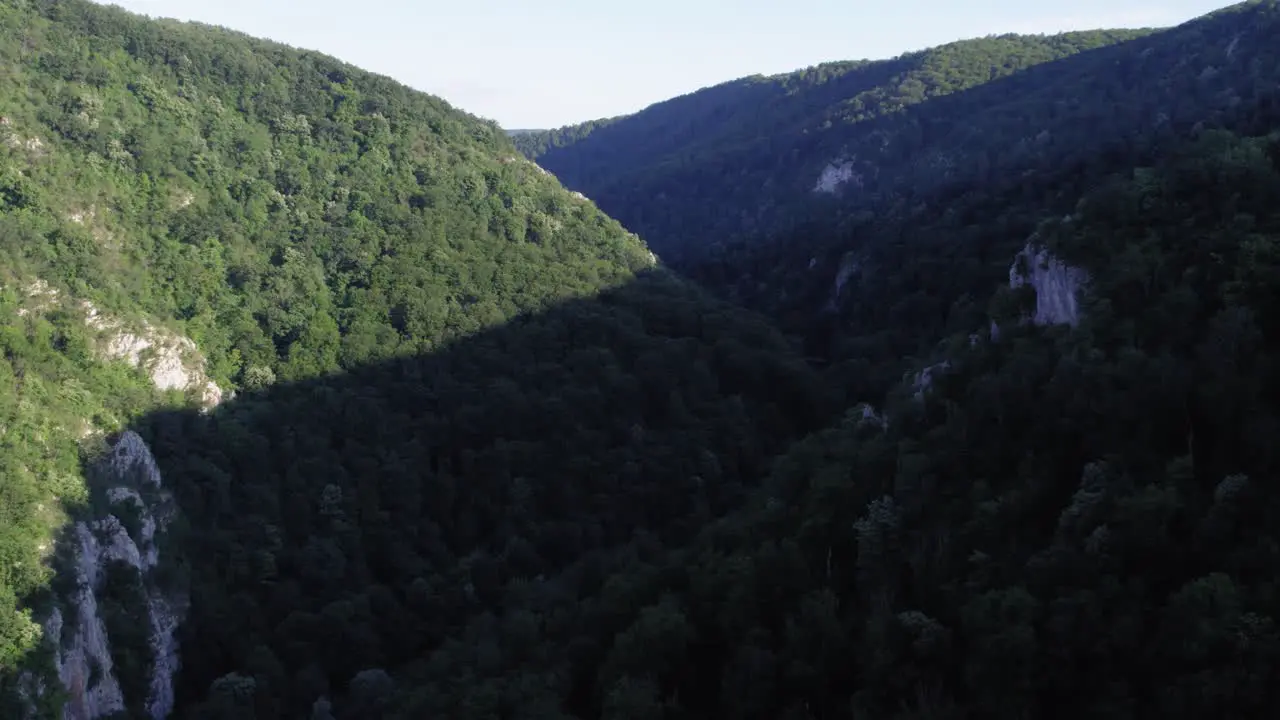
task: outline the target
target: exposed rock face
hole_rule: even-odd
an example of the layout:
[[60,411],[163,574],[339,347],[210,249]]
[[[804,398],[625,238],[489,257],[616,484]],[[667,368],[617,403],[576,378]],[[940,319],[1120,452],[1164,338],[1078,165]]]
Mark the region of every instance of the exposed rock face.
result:
[[75,524],[73,531],[77,589],[69,600],[68,618],[60,607],[45,621],[45,637],[56,646],[56,671],[69,696],[63,712],[64,720],[91,720],[124,710],[126,701],[111,656],[111,641],[100,611],[100,595],[109,565],[116,561],[135,573],[145,593],[152,663],[145,706],[149,718],[167,718],[173,707],[173,678],[179,666],[175,631],[185,607],[185,599],[162,591],[152,581],[151,572],[160,560],[157,538],[163,534],[173,516],[172,500],[162,486],[160,474],[149,448],[138,434],[128,431],[121,436],[104,462],[103,474],[112,484],[105,492],[111,510],[127,511],[139,521],[132,533],[115,513]]
[[[848,284],[862,269],[862,264],[859,257],[851,252],[845,254],[842,258],[833,283],[831,295],[827,305],[827,311],[835,311],[838,307],[839,299],[843,291]],[[811,269],[816,263],[816,257],[809,262]]]
[[97,218],[97,210],[96,205],[90,205],[88,208],[71,212],[66,215],[66,219],[70,222],[82,225],[91,222]]
[[813,192],[833,194],[842,186],[851,182],[861,186],[861,178],[854,170],[853,160],[834,160],[823,169],[813,188]]
[[846,421],[852,420],[857,424],[869,424],[883,430],[888,428],[888,420],[886,416],[876,411],[874,407],[867,403],[861,403],[846,414]]
[[103,355],[109,359],[126,361],[135,367],[144,367],[156,388],[163,390],[183,390],[194,389],[199,392],[201,404],[207,407],[217,406],[222,400],[222,390],[203,373],[203,362],[194,343],[188,338],[165,332],[145,323],[136,331],[126,330],[120,321],[104,317],[90,302],[81,303],[86,313],[86,324],[103,333],[103,340],[99,347]]
[[833,292],[835,296],[839,295],[845,286],[855,273],[860,270],[861,265],[856,258],[850,255],[846,255],[843,259],[834,282]]
[[[174,707],[173,679],[180,665],[175,631],[185,612],[186,598],[180,593],[158,587],[151,573],[161,559],[159,542],[175,512],[172,497],[164,490],[158,466],[144,440],[131,430],[120,436],[97,474],[104,486],[105,504],[91,519],[77,521],[69,533],[73,562],[64,572],[74,573],[76,588],[44,622],[45,638],[55,649],[57,675],[68,695],[63,711],[64,720],[92,720],[126,710],[126,703],[144,706],[147,717],[166,719]],[[205,375],[204,362],[193,341],[143,322],[133,328],[100,312],[91,302],[80,302],[87,326],[96,331],[96,351],[103,359],[127,362],[145,370],[158,390],[195,390],[207,409],[222,401],[222,390]],[[146,672],[147,697],[127,698],[111,657],[111,639],[101,611],[105,579],[113,567],[133,575],[146,610],[151,665]],[[61,302],[58,291],[39,279],[24,288],[27,301],[19,313],[44,312]],[[28,699],[43,696],[47,691],[40,678],[29,677],[24,686]],[[90,427],[82,436],[94,434]]]
[[[63,717],[69,720],[85,720],[124,710],[124,701],[110,655],[106,628],[99,614],[96,591],[101,585],[100,573],[104,570],[107,554],[87,525],[82,522],[75,526],[77,590],[71,600],[74,611],[69,627],[64,628],[61,609],[55,609],[46,626],[47,637],[59,640],[63,632],[73,633],[69,647],[60,650],[56,660],[58,674],[68,694]],[[117,548],[129,540],[112,535],[108,542],[107,548]]]
[[919,400],[923,398],[925,392],[932,386],[934,377],[938,374],[945,372],[951,368],[951,364],[948,360],[943,362],[928,366],[915,374],[912,381],[912,388],[915,399]]
[[37,136],[24,136],[9,117],[0,117],[0,142],[14,150],[25,152],[29,161],[41,158],[48,154],[48,148],[41,138]]
[[[120,320],[105,315],[89,301],[81,301],[80,306],[85,314],[85,323],[98,333],[97,350],[104,359],[128,362],[131,366],[144,368],[153,383],[160,390],[196,391],[204,408],[217,406],[223,399],[223,392],[205,373],[203,360],[194,342],[188,338],[157,328],[145,322],[139,324],[136,329],[127,328]],[[25,288],[29,307],[18,310],[21,316],[33,311],[40,312],[46,310],[60,300],[60,293],[42,280],[36,280]]]
[[1064,264],[1043,248],[1037,248],[1033,243],[1029,243],[1015,259],[1009,273],[1010,285],[1013,289],[1029,284],[1036,292],[1036,308],[1032,320],[1037,325],[1068,324],[1074,326],[1079,322],[1078,292],[1089,281],[1086,271]]

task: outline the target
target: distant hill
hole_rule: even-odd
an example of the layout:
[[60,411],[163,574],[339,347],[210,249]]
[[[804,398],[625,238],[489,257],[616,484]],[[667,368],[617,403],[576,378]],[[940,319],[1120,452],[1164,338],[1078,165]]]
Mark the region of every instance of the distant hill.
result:
[[[806,339],[809,354],[837,361],[862,358],[850,377],[867,379],[903,356],[927,355],[939,334],[982,324],[986,308],[979,301],[1008,276],[1008,263],[1043,219],[1072,214],[1082,194],[1140,166],[1157,163],[1182,144],[1216,128],[1251,135],[1271,133],[1280,114],[1280,88],[1271,80],[1280,49],[1271,39],[1280,29],[1280,12],[1273,1],[1241,3],[1176,27],[1050,62],[853,127],[842,143],[817,153],[794,153],[813,160],[806,172],[777,177],[770,230],[749,231],[732,198],[756,191],[757,183],[732,184],[718,215],[675,201],[659,219],[673,228],[709,223],[724,230],[705,243],[710,251],[664,258],[723,295],[775,317],[787,332]],[[832,166],[844,179],[826,192],[814,188]],[[711,178],[669,198],[680,198],[720,186]],[[679,185],[683,170],[664,176]],[[890,371],[876,383],[895,379]]]
[[[888,60],[835,62],[772,77],[752,76],[661,102],[637,113],[519,137],[517,146],[572,188],[586,194],[630,228],[643,236],[665,260],[676,262],[703,254],[720,242],[777,228],[786,220],[804,216],[804,203],[821,183],[833,184],[856,169],[842,160],[850,145],[893,132],[896,124],[907,121],[906,109],[996,80],[1028,68],[1090,50],[1143,37],[1151,31],[1129,30],[1070,33],[1051,37],[1006,35],[958,42]],[[858,175],[867,173],[865,165],[856,165]]]
[[1112,151],[1143,137],[1182,133],[1198,122],[1214,123],[1241,101],[1247,104],[1266,88],[1249,81],[1257,55],[1270,56],[1264,27],[1249,28],[1242,18],[1269,3],[1250,3],[1167,31],[1135,30],[1071,33],[1049,37],[1001,36],[958,42],[884,61],[833,63],[782,76],[745,78],[660,103],[631,116],[520,138],[521,149],[644,238],[666,262],[684,266],[727,244],[764,241],[797,224],[847,218],[900,198],[915,203],[945,189],[1059,166],[1079,157]]

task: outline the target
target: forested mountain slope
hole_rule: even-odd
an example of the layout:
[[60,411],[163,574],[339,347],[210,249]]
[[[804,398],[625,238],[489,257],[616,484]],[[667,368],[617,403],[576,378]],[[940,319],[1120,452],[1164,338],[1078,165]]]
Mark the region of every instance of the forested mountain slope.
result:
[[[784,75],[748,77],[661,102],[632,115],[517,136],[516,145],[574,189],[583,192],[650,241],[665,260],[678,261],[699,253],[699,243],[712,242],[728,231],[739,234],[764,228],[760,223],[775,220],[774,209],[810,194],[844,142],[870,132],[863,127],[880,117],[897,116],[910,106],[986,83],[1024,69],[1091,49],[1140,37],[1144,31],[1096,31],[1047,37],[1005,36],[963,41],[882,61],[831,62]],[[704,203],[735,210],[728,219],[714,219],[723,212],[696,211]]]
[[[1007,280],[1009,263],[1043,219],[1070,214],[1082,194],[1137,166],[1154,163],[1189,139],[1215,128],[1246,134],[1266,134],[1280,121],[1280,47],[1269,40],[1280,30],[1280,10],[1274,2],[1240,4],[1164,33],[1093,53],[1114,55],[1108,67],[1087,75],[1086,55],[1029,70],[982,88],[920,105],[920,113],[994,93],[1000,84],[1024,84],[1025,93],[971,117],[972,123],[954,123],[968,133],[965,153],[980,151],[990,162],[962,165],[972,181],[866,198],[850,194],[841,200],[854,214],[814,211],[814,217],[766,242],[736,245],[684,270],[724,296],[774,317],[786,332],[806,341],[808,354],[833,365],[853,399],[881,396],[901,376],[901,358],[927,358],[941,335],[974,331],[988,324],[985,301],[992,287]],[[1071,140],[1038,145],[1010,142],[1031,119],[1055,117],[1051,137]],[[1052,67],[1065,74],[1062,84],[1039,83]],[[1151,78],[1126,90],[1123,86],[1142,77]]]
[[[182,643],[201,648],[184,668],[183,698],[201,698],[193,718],[282,717],[314,702],[316,716],[340,718],[787,718],[1262,717],[1279,700],[1272,679],[1280,665],[1280,597],[1274,587],[1280,501],[1269,480],[1280,468],[1272,439],[1280,425],[1276,353],[1280,224],[1280,133],[1251,139],[1213,131],[1080,196],[1071,216],[1041,222],[1033,243],[1087,277],[1074,323],[1026,322],[1048,298],[1032,286],[995,288],[983,301],[998,332],[940,337],[930,382],[905,377],[880,412],[862,405],[769,464],[764,460],[803,411],[787,399],[806,386],[803,373],[732,342],[732,314],[711,316],[680,302],[686,287],[658,277],[461,341],[442,353],[241,396],[211,414],[160,413],[136,422],[177,484],[197,560],[190,567],[196,597]],[[775,391],[736,408],[707,401],[760,385]]]
[[1252,80],[1272,71],[1275,29],[1273,2],[1252,1],[1169,30],[1074,33],[1051,37],[1007,36],[960,42],[882,62],[832,64],[777,78],[746,79],[671,100],[582,135],[575,127],[555,132],[572,138],[565,146],[544,148],[525,135],[520,143],[538,162],[647,240],[663,260],[685,268],[727,244],[769,242],[799,224],[854,217],[897,201],[912,206],[945,192],[1032,174],[1110,151],[1127,152],[1136,140],[1177,136],[1199,122],[1211,123],[1268,93],[1270,85]]
[[[805,136],[832,156],[778,152],[743,176],[778,191],[780,243],[735,245],[683,267],[725,296],[767,311],[824,363],[805,364],[774,326],[655,265],[643,241],[515,153],[515,140],[569,151],[630,122],[625,117],[586,134],[516,138],[430,97],[324,57],[205,26],[153,21],[76,0],[0,0],[0,271],[0,451],[0,717],[163,717],[226,720],[785,718],[1262,717],[1275,706],[1280,653],[1275,435],[1280,426],[1275,338],[1280,336],[1280,126],[1275,2],[1254,2],[1166,33],[1136,37],[994,79],[957,71],[977,86]],[[825,166],[851,148],[872,158],[856,194],[827,198],[850,212],[809,205],[815,180],[791,171],[808,161]],[[191,389],[210,378],[228,392],[181,397],[133,337],[192,336]],[[671,222],[741,217],[740,199],[707,183],[701,216],[671,205]],[[947,46],[1071,54],[1089,35]],[[829,83],[870,74],[874,65],[830,68]],[[151,325],[131,336],[103,317]],[[719,178],[724,167],[700,154],[694,165]]]
[[[1280,47],[1265,39],[1280,31],[1280,11],[1275,3],[1245,3],[1169,32],[1180,41],[1178,58],[1169,58],[1165,79],[1093,107],[1097,118],[1065,128],[1079,139],[1048,154],[1025,154],[1026,146],[987,147],[996,167],[1007,168],[937,192],[887,197],[851,218],[828,214],[779,235],[776,242],[737,247],[688,270],[692,276],[726,296],[777,318],[787,332],[806,339],[809,353],[839,366],[855,397],[875,397],[899,378],[901,356],[926,357],[942,334],[972,332],[988,323],[984,301],[994,285],[1006,281],[1010,257],[1019,251],[1042,219],[1070,214],[1082,194],[1139,165],[1151,164],[1191,138],[1215,128],[1251,135],[1270,132],[1280,120]],[[1044,86],[1037,96],[1053,103],[1007,105],[1010,127],[1060,107],[1055,97],[1087,97],[1092,77],[1084,85]],[[1129,44],[1135,55],[1116,58],[1116,68],[1147,61],[1160,53]],[[1181,118],[1178,123],[1129,124],[1139,110]],[[973,138],[973,147],[1017,134],[998,125]],[[1229,78],[1234,90],[1211,91],[1205,84]],[[1040,72],[1036,67],[1006,83]],[[1180,94],[1165,96],[1179,86]],[[1123,46],[1105,52],[1119,54]]]
[[[500,556],[523,503],[469,498],[484,477],[503,484],[502,463],[511,463],[532,498],[553,506],[525,536],[520,571],[556,572],[578,555],[583,531],[570,516],[597,507],[589,545],[609,557],[641,526],[661,537],[689,537],[698,523],[734,506],[788,439],[816,426],[827,413],[813,374],[762,320],[724,305],[659,269],[641,240],[519,155],[505,133],[434,98],[324,56],[201,25],[151,20],[79,0],[0,1],[0,318],[4,323],[0,436],[7,451],[0,494],[0,715],[47,711],[69,696],[71,716],[141,715],[163,705],[172,658],[162,657],[141,598],[192,599],[174,716],[191,717],[219,677],[252,676],[263,654],[223,648],[231,622],[281,621],[257,594],[322,573],[336,573],[299,613],[354,599],[328,583],[338,579],[359,595],[378,582],[404,597],[413,580],[455,575],[457,558]],[[148,521],[117,501],[136,489],[96,486],[88,481],[112,448],[133,447],[125,428],[147,429],[140,416],[190,401],[206,435],[159,457],[178,509],[154,568],[136,561],[152,547]],[[429,466],[445,483],[383,528],[407,541],[368,538],[385,564],[370,576],[346,529],[331,537],[294,524],[300,503],[358,499],[388,464],[399,462],[410,492],[418,492]],[[244,640],[290,659],[289,675],[305,679],[271,686],[269,707],[293,717],[316,702],[314,668],[252,633]],[[393,651],[349,652],[350,662],[397,673],[441,639],[410,634]],[[664,484],[673,466],[706,476],[703,499],[693,504]],[[383,444],[362,455],[343,433],[384,428],[393,416],[404,420]],[[349,661],[320,664],[321,694],[346,697]],[[438,537],[425,523],[451,492],[465,521]],[[311,466],[317,442],[352,464],[345,479]],[[165,393],[207,373],[221,390]],[[304,420],[290,413],[318,396],[336,404]],[[261,553],[271,536],[288,543],[276,566]],[[451,629],[481,610],[468,605],[440,620]],[[243,396],[227,412],[209,410],[224,392]],[[276,490],[289,512],[256,505]],[[120,572],[119,555],[135,543],[133,566]],[[635,494],[624,503],[612,484],[624,479]],[[261,533],[266,519],[285,534],[248,538]],[[290,428],[283,445],[256,443]],[[253,567],[250,585],[238,585],[241,567]],[[250,480],[247,468],[283,473]],[[86,548],[106,547],[98,568]],[[614,447],[623,435],[636,446],[628,453]],[[297,471],[319,486],[294,487]]]
[[162,414],[138,423],[184,511],[193,600],[179,641],[186,650],[178,688],[179,707],[195,718],[295,717],[325,699],[341,718],[378,718],[383,706],[430,700],[434,712],[400,710],[404,717],[564,716],[563,702],[591,666],[593,645],[570,657],[546,642],[544,634],[571,631],[571,603],[594,601],[608,578],[656,552],[690,542],[707,523],[741,504],[791,438],[816,425],[822,403],[811,371],[788,355],[769,329],[748,324],[732,307],[713,308],[681,283],[653,275],[591,300],[579,300],[463,340],[432,354],[362,368],[339,377],[283,385],[240,397],[210,414]]
[[[110,306],[125,306],[180,321],[210,357],[220,379],[237,382],[255,364],[284,377],[304,377],[388,355],[428,350],[438,343],[543,304],[615,283],[652,264],[643,245],[590,205],[576,200],[530,163],[520,160],[501,129],[454,110],[442,101],[320,55],[257,41],[221,29],[162,21],[146,22],[120,11],[80,2],[4,3],[3,82],[7,168],[5,181],[10,267],[65,282],[77,294]],[[19,243],[20,231],[57,239]]]
[[[1274,679],[1280,668],[1280,599],[1275,582],[1280,514],[1274,435],[1280,430],[1277,273],[1280,269],[1280,133],[1250,139],[1216,131],[1082,194],[1070,215],[1042,222],[1034,242],[1087,277],[1075,324],[1025,323],[1048,298],[1028,286],[1000,289],[980,299],[999,331],[939,337],[930,383],[908,377],[889,395],[886,417],[854,407],[842,422],[796,445],[776,466],[750,508],[710,527],[694,544],[638,560],[630,570],[609,580],[597,604],[579,604],[574,628],[548,644],[567,656],[594,647],[593,669],[567,697],[575,717],[756,718],[1199,718],[1268,716],[1278,699]],[[476,696],[440,682],[405,706],[462,714]],[[460,652],[449,669],[457,678],[485,672],[481,660],[460,668]]]

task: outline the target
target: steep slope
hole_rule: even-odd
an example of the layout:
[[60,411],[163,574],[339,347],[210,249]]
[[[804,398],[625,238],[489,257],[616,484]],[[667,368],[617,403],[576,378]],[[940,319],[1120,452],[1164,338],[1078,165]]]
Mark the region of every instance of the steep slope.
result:
[[[543,611],[571,614],[544,652],[575,657],[588,669],[567,697],[575,717],[885,718],[1189,718],[1266,716],[1279,698],[1272,679],[1280,665],[1280,598],[1274,579],[1280,499],[1274,480],[1280,468],[1273,438],[1280,425],[1280,303],[1274,279],[1280,268],[1280,133],[1251,138],[1213,132],[1083,194],[1070,215],[1041,223],[1031,245],[1053,258],[1046,269],[1005,265],[1012,279],[1072,268],[1083,283],[1076,316],[1050,314],[1052,283],[1015,283],[983,298],[998,332],[946,336],[931,359],[933,372],[902,379],[883,416],[855,407],[842,422],[798,444],[780,461],[749,510],[716,524],[692,545],[637,559],[632,569],[609,579],[595,601]],[[473,696],[442,683],[408,701],[401,718],[434,712],[463,717]],[[488,671],[459,646],[442,664],[461,677]],[[502,633],[499,655],[521,636]]]
[[594,208],[571,197],[513,149],[501,129],[456,111],[441,101],[313,53],[295,51],[210,27],[142,21],[116,10],[78,2],[1,5],[4,116],[5,265],[68,286],[76,295],[108,308],[130,308],[161,318],[176,318],[210,358],[216,379],[239,384],[255,365],[283,378],[307,376],[394,354],[419,352],[517,313],[619,282],[652,263],[643,245]]
[[[1137,165],[1152,163],[1182,142],[1215,127],[1250,134],[1269,131],[1280,118],[1280,93],[1276,81],[1280,52],[1271,40],[1280,29],[1280,12],[1275,3],[1245,3],[1157,35],[1092,53],[1107,58],[1112,70],[1089,75],[1086,55],[1038,67],[981,88],[921,105],[919,115],[995,94],[991,108],[955,119],[947,151],[963,157],[979,150],[987,160],[957,165],[956,181],[945,187],[872,198],[864,206],[852,196],[843,201],[854,214],[822,213],[770,243],[738,246],[688,270],[689,274],[720,294],[776,318],[787,333],[805,341],[808,354],[833,365],[832,372],[841,375],[850,401],[879,398],[904,370],[901,358],[927,358],[939,336],[972,332],[987,324],[982,298],[1007,277],[1008,264],[1042,220],[1071,213],[1080,195]],[[1050,143],[1017,143],[1008,139],[1030,136],[1030,122],[1040,122]],[[1002,84],[1025,89],[1012,100],[997,93]],[[1050,84],[1050,68],[1063,82]]]
[[[686,268],[727,244],[791,242],[790,231],[814,223],[825,226],[924,202],[938,202],[982,184],[1011,185],[1106,154],[1147,151],[1201,123],[1215,126],[1273,94],[1265,79],[1274,66],[1275,4],[1270,0],[1252,0],[1171,29],[1153,33],[1087,33],[1048,38],[996,38],[963,42],[881,63],[830,66],[775,80],[744,80],[665,103],[589,134],[585,139],[538,155],[538,162],[645,238],[665,261]],[[786,84],[801,88],[787,96]]]
[[718,242],[773,228],[818,188],[828,192],[866,169],[847,165],[839,158],[846,145],[868,137],[888,124],[901,123],[906,108],[986,83],[1030,67],[1142,36],[1143,31],[1101,31],[1053,36],[1000,36],[954,43],[884,61],[832,62],[781,76],[744,78],[659,103],[633,115],[516,137],[516,146],[575,190],[583,192],[646,239],[665,260],[679,263],[703,255]]
[[[788,357],[777,336],[728,307],[710,305],[681,283],[655,276],[460,340],[442,351],[243,395],[210,414],[161,414],[134,425],[148,439],[184,513],[192,589],[191,609],[179,635],[184,652],[177,707],[194,718],[295,717],[323,705],[342,718],[377,718],[380,707],[434,683],[453,684],[490,712],[555,718],[578,663],[544,653],[542,635],[561,620],[530,614],[535,606],[594,596],[606,575],[659,548],[681,546],[752,492],[788,439],[816,425],[819,389],[806,366]],[[522,684],[471,677],[449,658],[461,651],[501,676],[526,677]],[[524,634],[522,647],[498,649],[498,624]],[[456,706],[439,712],[446,717],[471,717]]]
[[[199,648],[184,671],[195,718],[288,717],[307,707],[323,718],[789,718],[1262,717],[1279,699],[1271,679],[1280,663],[1280,598],[1274,583],[1280,499],[1269,480],[1280,468],[1272,440],[1280,422],[1277,274],[1280,264],[1280,135],[1248,138],[1213,131],[1078,197],[1072,215],[1043,222],[981,303],[995,330],[944,336],[922,372],[901,378],[882,413],[862,405],[765,466],[783,428],[763,423],[805,382],[765,353],[730,344],[736,313],[706,315],[685,286],[660,276],[465,340],[441,354],[364,369],[339,380],[283,384],[225,405],[212,415],[163,413],[138,422],[178,491],[197,541],[196,598],[182,643]],[[772,412],[744,412],[708,401],[759,385],[776,387]],[[683,388],[680,403],[653,392],[668,380]],[[1074,282],[1071,313],[1054,278]]]
[[[229,522],[227,515],[269,520],[287,532],[279,571],[286,589],[306,580],[328,560],[335,536],[299,537],[293,516],[278,517],[261,495],[292,487],[299,470],[323,482],[315,499],[362,498],[384,463],[401,456],[409,490],[446,464],[450,487],[495,482],[491,445],[521,452],[534,494],[562,490],[572,509],[591,508],[598,477],[636,483],[631,506],[604,501],[595,522],[612,529],[597,544],[613,553],[640,523],[656,532],[688,537],[697,521],[732,508],[786,440],[818,424],[825,410],[812,373],[760,319],[719,304],[659,269],[643,242],[522,157],[501,130],[433,98],[328,58],[211,27],[145,19],[86,1],[4,1],[0,9],[0,263],[9,385],[4,390],[5,475],[0,478],[0,707],[7,716],[51,716],[65,699],[67,717],[161,716],[175,702],[177,717],[212,707],[263,657],[209,639],[211,615],[262,602],[260,618],[279,620],[274,575],[239,585],[244,548],[262,572],[263,526]],[[130,425],[156,435],[138,416],[161,407],[195,406],[200,442],[157,455],[186,471],[140,482],[134,470],[100,471],[99,455],[108,447],[136,447]],[[427,557],[452,578],[447,562],[496,547],[491,524],[513,522],[520,504],[490,499],[496,505],[423,554],[381,558],[376,578],[352,558],[354,592],[376,579],[403,594]],[[349,456],[359,466],[345,481],[307,467],[310,440],[254,445],[284,426],[343,447],[339,418],[361,433],[379,426],[383,412],[407,416],[377,457]],[[345,699],[349,662],[373,662],[354,651],[348,659],[321,665],[323,690],[307,678],[273,696],[278,711],[296,714],[326,694]],[[194,602],[176,655],[143,630],[158,617],[152,599],[165,588]],[[679,506],[659,479],[673,466],[708,475],[704,503]],[[568,526],[529,538],[550,572],[562,567],[576,531]],[[424,527],[437,508],[405,506],[393,526],[370,531],[370,547],[396,552],[378,532]],[[299,393],[331,398],[346,414],[295,417]],[[392,671],[441,640],[433,634],[376,659]],[[158,565],[151,566],[147,518],[172,518]],[[562,388],[520,414],[505,405],[513,392],[536,394],[540,384]],[[612,449],[618,432],[634,439],[642,461]],[[453,628],[482,610],[468,607],[446,620]],[[348,597],[317,592],[331,612]],[[695,444],[703,424],[717,456]],[[289,513],[310,496],[285,494]],[[184,664],[173,699],[167,676]],[[580,370],[578,379],[555,370],[562,362]],[[239,505],[219,505],[232,484]],[[640,513],[626,523],[609,517],[624,510]],[[284,476],[254,474],[297,465]],[[566,302],[602,309],[569,312]],[[298,613],[323,609],[299,600]]]
[[[191,351],[191,341],[152,328],[132,326],[85,303],[73,303],[39,281],[23,287],[6,286],[0,305],[4,381],[0,397],[0,520],[0,558],[0,716],[53,716],[65,699],[71,719],[124,708],[120,684],[125,683],[151,708],[171,708],[173,630],[180,615],[180,587],[160,579],[161,548],[172,509],[145,445],[127,442],[131,434],[107,441],[146,410],[187,397],[209,404],[219,401],[221,390],[204,376],[202,359]],[[157,658],[153,673],[130,672],[131,658],[121,652],[126,635]],[[92,690],[86,680],[97,677]]]
[[[326,58],[203,26],[149,21],[84,2],[0,3],[0,91],[6,107],[0,190],[3,354],[0,514],[0,602],[0,678],[0,716],[165,716],[181,718],[807,718],[1254,717],[1274,708],[1279,654],[1274,433],[1280,425],[1276,365],[1280,150],[1274,3],[1253,3],[1164,34],[1084,53],[852,125],[849,143],[889,143],[859,202],[768,249],[726,253],[696,269],[719,288],[778,314],[834,363],[819,377],[770,326],[657,267],[642,241],[517,155],[506,133],[431,98]],[[1149,97],[1117,96],[1110,126],[1067,127],[1065,119],[1091,117],[1153,57],[1168,61]],[[935,129],[961,163],[927,184]],[[1054,117],[1053,136],[1038,144],[1007,141]],[[85,422],[114,442],[76,446]],[[1108,144],[1162,111],[1172,119]],[[206,382],[228,391],[215,407]]]

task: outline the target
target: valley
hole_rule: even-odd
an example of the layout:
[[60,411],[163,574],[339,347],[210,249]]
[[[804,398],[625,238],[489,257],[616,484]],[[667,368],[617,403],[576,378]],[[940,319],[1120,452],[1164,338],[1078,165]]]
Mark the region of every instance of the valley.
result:
[[434,97],[323,55],[201,24],[151,19],[81,0],[0,0],[0,716],[27,719],[477,719],[1184,718],[1264,716],[1275,703],[1280,651],[1275,433],[1280,418],[1280,5],[1246,1],[1177,27],[970,39],[888,60],[835,62],[781,76],[738,79],[625,115],[553,130],[506,130]]

